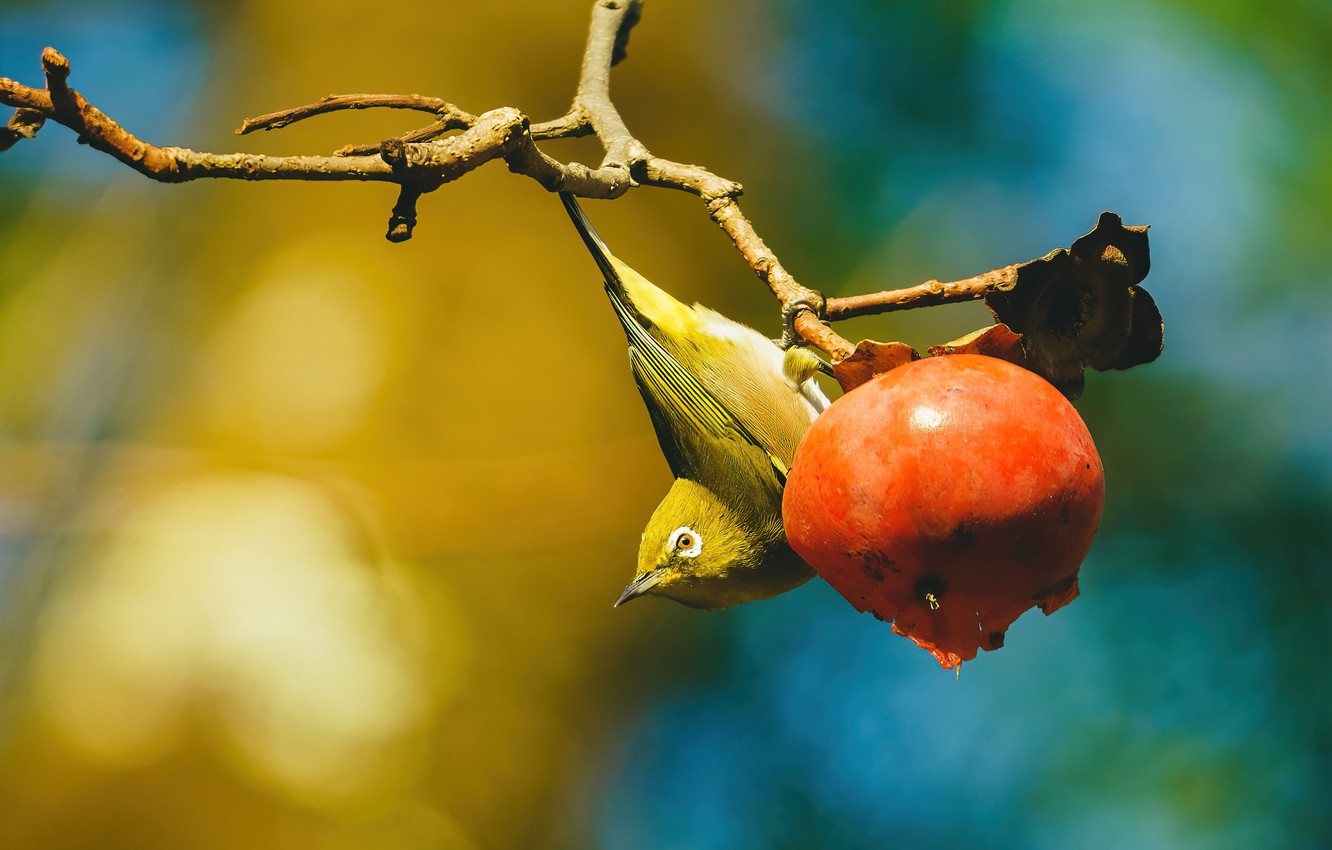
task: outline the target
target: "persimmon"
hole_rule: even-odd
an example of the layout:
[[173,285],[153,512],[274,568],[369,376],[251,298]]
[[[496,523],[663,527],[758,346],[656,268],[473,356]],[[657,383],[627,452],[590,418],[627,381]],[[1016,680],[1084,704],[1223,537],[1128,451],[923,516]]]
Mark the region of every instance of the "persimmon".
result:
[[790,546],[857,609],[893,623],[893,631],[912,639],[948,669],[1002,645],[1007,627],[1033,605],[1049,614],[1078,595],[1077,574],[1099,525],[1104,497],[1104,469],[1087,428],[1068,400],[1040,376],[1006,361],[970,353],[927,358],[894,368],[842,396],[817,418],[798,448],[784,493],[784,521]]

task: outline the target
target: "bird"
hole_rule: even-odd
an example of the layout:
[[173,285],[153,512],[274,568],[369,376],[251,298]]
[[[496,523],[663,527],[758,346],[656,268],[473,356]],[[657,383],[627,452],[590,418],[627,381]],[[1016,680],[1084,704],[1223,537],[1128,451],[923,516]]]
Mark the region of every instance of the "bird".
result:
[[613,256],[572,194],[559,193],[570,218],[603,275],[606,294],[627,338],[631,370],[675,480],[647,523],[641,539],[634,577],[615,601],[615,607],[650,593],[695,608],[716,610],[775,596],[803,584],[815,574],[787,544],[781,516],[781,493],[800,438],[829,401],[814,378],[827,364],[803,347],[783,349],[759,332],[702,305],[687,306]]

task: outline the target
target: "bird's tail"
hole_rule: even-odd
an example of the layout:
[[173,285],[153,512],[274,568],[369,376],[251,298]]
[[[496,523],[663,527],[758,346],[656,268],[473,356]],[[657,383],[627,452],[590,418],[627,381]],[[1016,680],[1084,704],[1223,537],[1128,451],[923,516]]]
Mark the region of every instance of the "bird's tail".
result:
[[576,229],[605,277],[608,289],[618,292],[624,288],[621,276],[612,259],[612,255],[573,195],[561,192],[559,196]]
[[698,320],[693,311],[656,286],[613,255],[602,240],[573,196],[560,192],[561,199],[573,223],[603,274],[606,291],[618,317],[624,326],[631,343],[649,328],[669,327],[678,330],[697,324]]

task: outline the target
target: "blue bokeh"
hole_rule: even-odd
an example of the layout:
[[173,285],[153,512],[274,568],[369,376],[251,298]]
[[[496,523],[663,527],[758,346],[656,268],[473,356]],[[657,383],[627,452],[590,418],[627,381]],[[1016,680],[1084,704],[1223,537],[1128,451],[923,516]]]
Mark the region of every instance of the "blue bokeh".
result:
[[[194,5],[160,2],[62,3],[58,9],[0,7],[0,64],[21,83],[43,88],[41,57],[44,47],[53,46],[72,61],[70,84],[137,137],[155,143],[179,142],[192,122],[198,119],[208,62],[208,41],[199,37],[199,11]],[[53,185],[64,191],[77,188],[96,189],[114,178],[128,176],[123,166],[109,157],[80,155],[74,135],[61,130],[42,132],[41,144],[21,143],[0,159],[0,181],[21,185]]]
[[1332,785],[1332,705],[1322,629],[1332,611],[1328,572],[1332,514],[1332,329],[1328,267],[1294,241],[1276,211],[1290,204],[1274,164],[1315,163],[1318,139],[1290,131],[1293,81],[1276,77],[1263,56],[1221,39],[1205,15],[1178,4],[1057,7],[1032,0],[987,4],[963,24],[923,5],[791,1],[777,5],[784,32],[778,86],[755,78],[745,84],[775,117],[829,152],[828,175],[848,175],[842,236],[870,251],[877,234],[905,225],[955,247],[960,270],[1039,255],[1086,230],[1104,208],[1153,227],[1150,289],[1167,321],[1166,354],[1146,370],[1090,377],[1082,409],[1106,459],[1109,499],[1103,530],[1082,572],[1082,597],[1050,618],[1029,612],[1010,629],[1005,648],[963,665],[957,678],[868,616],[857,616],[823,583],[729,614],[724,673],[653,704],[626,734],[618,768],[607,779],[601,835],[606,847],[850,847],[1227,848],[1327,846]]

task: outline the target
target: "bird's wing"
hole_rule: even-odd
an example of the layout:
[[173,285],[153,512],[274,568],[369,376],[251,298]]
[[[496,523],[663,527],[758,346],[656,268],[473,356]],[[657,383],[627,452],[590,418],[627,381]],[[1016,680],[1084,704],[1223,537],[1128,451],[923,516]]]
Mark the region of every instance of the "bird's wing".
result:
[[[627,336],[636,381],[648,407],[664,454],[677,477],[687,477],[705,483],[723,483],[734,475],[721,446],[734,439],[728,448],[745,453],[744,461],[770,466],[779,481],[784,481],[797,442],[812,417],[794,405],[797,397],[783,382],[780,353],[761,335],[710,311],[685,306],[612,255],[573,196],[559,195],[574,225],[603,273],[607,294]],[[664,328],[687,328],[691,332],[715,338],[711,350],[725,361],[711,365],[705,357],[676,357],[677,343],[687,344],[688,340],[658,339]],[[760,397],[775,392],[791,402],[775,412],[776,421],[755,418],[754,410],[769,410]],[[772,364],[758,363],[746,348],[771,349]],[[696,372],[682,365],[681,359],[694,365]],[[793,422],[786,422],[785,413],[796,414]]]
[[784,481],[788,472],[787,464],[766,448],[740,420],[734,415],[642,327],[616,293],[611,291],[611,301],[629,337],[631,366],[637,383],[648,408],[662,449],[675,476],[694,479],[706,484],[709,477],[724,473],[724,466],[718,467],[715,444],[719,441],[737,441],[741,450],[758,451],[772,468],[779,481]]
[[808,375],[787,374],[786,359],[780,349],[760,333],[707,308],[695,305],[693,309],[700,319],[700,331],[710,338],[707,345],[709,356],[698,360],[696,375],[700,381],[724,407],[731,411],[767,450],[790,465],[800,440],[821,409],[805,392],[823,397]]

